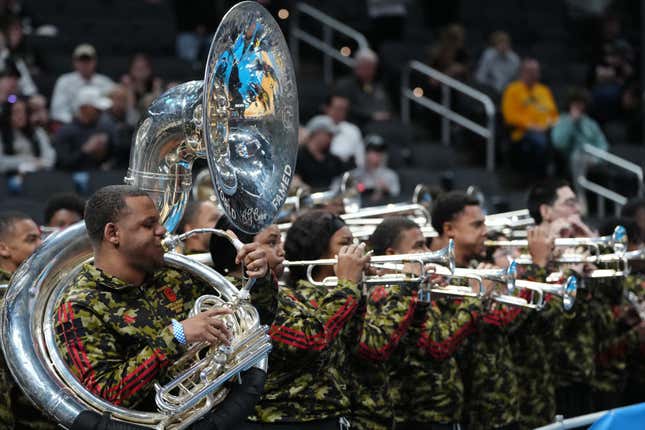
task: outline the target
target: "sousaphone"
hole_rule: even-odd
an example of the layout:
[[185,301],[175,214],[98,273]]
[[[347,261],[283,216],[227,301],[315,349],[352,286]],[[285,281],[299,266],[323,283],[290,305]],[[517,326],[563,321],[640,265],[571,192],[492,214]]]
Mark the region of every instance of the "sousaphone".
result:
[[[184,83],[164,93],[150,105],[135,134],[126,182],[146,191],[156,203],[164,225],[171,233],[180,221],[190,192],[193,160],[206,157],[218,199],[227,215],[238,228],[247,232],[257,232],[272,221],[285,199],[295,167],[298,119],[297,91],[293,65],[286,43],[277,24],[266,10],[254,2],[242,2],[233,7],[222,20],[211,45],[204,80]],[[91,259],[92,251],[83,222],[50,237],[15,273],[8,288],[1,313],[2,346],[8,366],[16,381],[31,401],[62,426],[69,427],[81,413],[87,410],[109,414],[116,420],[156,428],[183,428],[226,396],[223,386],[214,387],[205,400],[183,415],[175,416],[166,402],[157,411],[140,411],[116,406],[92,394],[74,377],[61,358],[56,347],[53,316],[61,297],[83,263]],[[236,334],[244,336],[247,330],[261,331],[256,310],[248,304],[239,304],[239,291],[222,276],[208,267],[169,251],[165,256],[166,266],[187,271],[213,286],[214,303],[238,303],[234,324],[238,325]],[[265,332],[241,346],[245,356],[225,367],[221,376],[228,378],[253,365],[266,371],[266,358],[270,345]]]

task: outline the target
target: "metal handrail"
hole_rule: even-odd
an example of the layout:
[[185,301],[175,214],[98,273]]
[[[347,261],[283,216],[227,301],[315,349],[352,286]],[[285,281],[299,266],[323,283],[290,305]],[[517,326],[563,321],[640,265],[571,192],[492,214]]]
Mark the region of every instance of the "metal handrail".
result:
[[[441,131],[443,145],[450,145],[450,121],[454,122],[486,139],[487,148],[486,157],[486,167],[488,171],[494,171],[495,165],[495,122],[496,108],[490,97],[483,93],[419,61],[412,60],[405,67],[402,74],[401,99],[401,121],[407,125],[410,121],[410,100],[442,116],[442,124]],[[487,118],[485,126],[480,125],[450,109],[450,89],[459,92],[483,104]],[[441,104],[421,94],[416,94],[410,87],[410,75],[413,70],[437,81],[441,84],[442,95]]]
[[[290,28],[290,46],[295,65],[299,65],[299,42],[301,41],[315,48],[323,53],[323,76],[325,83],[329,85],[333,82],[333,68],[332,59],[337,61],[349,67],[353,67],[355,63],[355,59],[351,57],[343,55],[333,44],[333,31],[341,33],[354,41],[360,50],[369,48],[369,43],[364,35],[321,11],[305,3],[296,3]],[[299,27],[300,16],[301,14],[309,16],[322,24],[323,28],[323,40],[307,32]]]
[[[609,200],[615,203],[614,208],[614,212],[617,217],[620,213],[620,209],[627,203],[628,198],[610,189],[592,181],[587,178],[588,164],[584,159],[581,164],[581,173],[577,176],[576,181],[578,186],[597,195],[598,211],[598,216],[601,217],[605,216],[605,201]],[[642,196],[644,191],[643,174],[643,170],[641,166],[603,150],[588,144],[585,144],[582,149],[585,156],[601,160],[633,174],[637,177],[638,183],[638,196]]]

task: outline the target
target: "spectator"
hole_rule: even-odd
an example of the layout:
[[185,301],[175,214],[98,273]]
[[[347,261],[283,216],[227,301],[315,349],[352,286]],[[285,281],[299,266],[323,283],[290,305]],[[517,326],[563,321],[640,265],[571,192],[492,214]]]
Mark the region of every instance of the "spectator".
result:
[[305,144],[298,149],[298,159],[294,180],[296,187],[301,183],[315,189],[326,189],[331,185],[332,180],[351,168],[339,158],[330,152],[331,142],[336,132],[336,128],[331,118],[324,116],[318,116],[311,119],[307,125],[309,134]]
[[20,73],[19,87],[21,94],[29,96],[34,94],[38,91],[33,79],[33,77],[38,75],[42,66],[42,61],[35,51],[28,44],[24,36],[22,23],[19,18],[13,17],[8,20],[6,25],[3,30],[6,42],[6,47],[9,51],[10,59],[14,62]]
[[53,167],[56,160],[56,154],[50,142],[49,135],[40,127],[33,127],[29,121],[29,111],[27,100],[21,97],[13,103],[6,103],[2,110],[2,114],[0,122],[1,151],[0,164],[0,173],[7,174],[23,174]]
[[551,138],[553,146],[567,163],[569,168],[569,173],[573,174],[573,178],[577,177],[577,172],[580,166],[584,162],[582,149],[585,143],[601,149],[608,150],[608,143],[602,131],[596,122],[586,114],[587,107],[589,103],[589,95],[584,89],[575,89],[571,94],[568,101],[568,112],[560,116],[556,124],[551,131]]
[[528,57],[522,62],[519,80],[510,83],[504,91],[502,99],[502,112],[505,123],[509,128],[515,165],[525,172],[534,177],[540,178],[545,175],[548,163],[548,129],[557,121],[558,113],[551,91],[547,86],[540,83],[540,66],[537,60]]
[[361,131],[357,126],[347,121],[347,117],[350,107],[349,99],[341,95],[333,94],[327,98],[324,108],[324,113],[333,120],[337,131],[332,141],[331,148],[331,152],[340,158],[344,162],[354,164],[359,167],[364,166],[365,152]]
[[367,198],[368,202],[375,203],[380,202],[389,197],[397,197],[400,192],[400,185],[398,175],[392,170],[387,167],[386,145],[382,136],[372,134],[365,137],[366,147],[366,158],[364,167],[355,169],[351,174],[359,184],[363,198]]
[[44,213],[44,218],[45,226],[59,229],[63,229],[83,219],[85,202],[84,200],[74,193],[60,193],[54,195],[47,201]]
[[13,63],[9,63],[0,73],[0,104],[3,104],[8,101],[15,101],[19,91],[18,84],[20,75],[17,69]]
[[138,53],[133,56],[130,62],[128,73],[122,76],[121,83],[128,92],[128,107],[132,106],[140,113],[144,112],[152,100],[161,94],[163,87],[163,81],[158,77],[154,76],[150,57],[142,53]]
[[129,159],[132,139],[139,116],[139,113],[128,102],[129,97],[128,90],[122,85],[115,85],[109,94],[112,103],[110,108],[104,112],[100,120],[100,124],[110,128],[114,129],[114,147],[113,153],[114,167],[127,167],[129,163]]
[[429,54],[431,66],[445,74],[459,80],[466,81],[469,74],[470,62],[470,57],[465,48],[465,40],[466,36],[464,27],[459,24],[452,24],[442,30],[439,42],[431,47]]
[[51,133],[51,124],[47,107],[47,99],[42,94],[34,94],[28,100],[28,106],[30,111],[30,115],[29,119],[32,127],[40,127],[48,133]]
[[[178,234],[184,233],[191,230],[199,228],[214,228],[218,222],[222,214],[216,205],[210,201],[191,201],[187,206],[182,219],[177,229]],[[191,254],[209,251],[209,243],[211,239],[211,234],[199,234],[188,238],[184,243],[184,254]]]
[[82,87],[77,96],[75,103],[76,114],[72,122],[61,127],[54,137],[55,147],[59,155],[58,160],[58,168],[69,171],[82,171],[109,167],[108,163],[114,147],[114,127],[107,123],[99,123],[101,112],[111,107],[111,100],[103,96],[97,87]]
[[520,63],[519,56],[511,49],[511,40],[508,34],[502,31],[496,31],[490,36],[491,46],[487,48],[482,55],[480,62],[475,75],[475,80],[482,84],[495,88],[500,95],[509,82],[516,78]]
[[73,56],[73,63],[75,71],[65,74],[58,78],[53,91],[51,103],[51,116],[52,120],[62,123],[70,123],[74,115],[73,106],[81,89],[88,86],[97,87],[102,94],[107,94],[114,84],[109,78],[103,75],[96,73],[97,61],[97,56],[95,48],[89,44],[81,44],[74,49]]
[[378,64],[378,58],[375,52],[369,49],[361,49],[356,52],[355,58],[354,75],[346,77],[338,81],[336,87],[337,93],[342,94],[350,100],[350,119],[361,127],[370,121],[379,121],[391,119],[391,107],[385,90],[382,84],[376,80],[376,75]]

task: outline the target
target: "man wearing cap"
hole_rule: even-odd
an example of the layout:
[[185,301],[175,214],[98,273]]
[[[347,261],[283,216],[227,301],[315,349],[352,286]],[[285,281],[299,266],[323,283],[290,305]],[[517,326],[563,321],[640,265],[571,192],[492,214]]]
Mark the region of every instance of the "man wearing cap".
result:
[[333,120],[329,117],[325,115],[320,115],[315,117],[310,120],[306,127],[309,134],[304,145],[301,146],[298,152],[298,162],[296,166],[296,184],[299,180],[314,189],[325,189],[330,187],[333,179],[341,175],[355,166],[353,164],[345,163],[339,158],[331,153],[330,148],[332,139],[337,130]]
[[57,166],[61,169],[69,171],[78,171],[98,169],[105,165],[113,154],[114,138],[115,133],[113,125],[99,122],[100,113],[111,106],[111,100],[103,95],[98,87],[86,86],[80,89],[73,104],[75,113],[72,122],[61,127],[54,137],[54,146],[58,154],[57,161]]
[[81,44],[76,47],[73,53],[73,63],[75,71],[63,75],[59,77],[55,85],[52,96],[51,109],[51,116],[52,120],[64,123],[70,123],[74,115],[73,107],[79,91],[86,86],[92,86],[99,89],[102,94],[107,94],[114,84],[112,80],[106,76],[96,73],[97,59],[96,49],[91,44]]
[[387,167],[386,158],[386,153],[387,147],[383,137],[379,135],[372,134],[365,137],[366,149],[366,158],[364,167],[355,169],[352,173],[353,177],[362,185],[363,195],[372,201],[376,202],[385,198],[398,196],[400,192],[400,185],[398,175],[394,171]]

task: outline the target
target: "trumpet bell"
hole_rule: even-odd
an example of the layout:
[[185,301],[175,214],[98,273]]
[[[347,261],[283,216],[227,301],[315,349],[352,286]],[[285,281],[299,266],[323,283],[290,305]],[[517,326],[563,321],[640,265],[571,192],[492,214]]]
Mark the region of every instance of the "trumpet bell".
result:
[[563,306],[566,311],[568,311],[572,309],[574,305],[577,293],[577,278],[574,276],[569,276],[564,286],[562,299],[563,301]]

